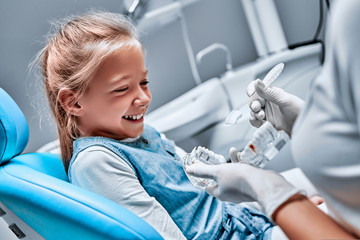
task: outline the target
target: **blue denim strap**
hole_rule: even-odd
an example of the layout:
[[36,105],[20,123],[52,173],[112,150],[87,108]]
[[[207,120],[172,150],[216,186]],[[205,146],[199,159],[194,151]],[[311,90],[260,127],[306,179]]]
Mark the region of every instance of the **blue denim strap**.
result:
[[221,223],[221,225],[214,239],[215,240],[223,239],[227,239],[227,237],[230,233],[232,226],[231,219],[232,218],[227,215],[226,214]]

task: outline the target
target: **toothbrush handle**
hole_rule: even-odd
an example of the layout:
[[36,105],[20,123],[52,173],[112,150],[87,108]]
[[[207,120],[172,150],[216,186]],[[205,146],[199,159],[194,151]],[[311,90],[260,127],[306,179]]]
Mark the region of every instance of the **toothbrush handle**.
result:
[[248,104],[252,101],[256,99],[258,95],[256,93],[249,98],[244,101],[231,111],[231,112],[227,117],[225,121],[225,124],[233,125],[237,123],[240,118],[241,118],[242,114],[239,110],[247,104]]
[[284,63],[279,63],[269,71],[266,75],[263,80],[264,84],[266,87],[268,86],[280,75],[284,68]]
[[251,104],[249,103],[255,100],[259,97],[257,93],[254,93],[254,94],[242,102],[234,108],[235,111],[239,111],[240,109],[246,105]]
[[[284,68],[284,63],[279,63],[269,71],[266,75],[263,80],[265,87],[269,86],[281,73]],[[257,93],[255,92],[254,94],[240,104],[235,108],[236,111],[240,110],[243,106],[255,100],[259,97]]]
[[[255,91],[255,93],[240,104],[234,108],[228,116],[225,121],[226,124],[228,124],[232,125],[237,123],[238,121],[242,116],[240,109],[251,102],[255,100],[259,97],[257,93]],[[269,86],[280,74],[284,68],[284,64],[283,63],[279,63],[269,71],[266,75],[263,80],[265,87]]]

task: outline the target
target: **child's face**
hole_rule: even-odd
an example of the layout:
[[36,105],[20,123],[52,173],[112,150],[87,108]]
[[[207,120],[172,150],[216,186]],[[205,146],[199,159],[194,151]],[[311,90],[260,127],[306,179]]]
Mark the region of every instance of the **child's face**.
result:
[[144,63],[144,58],[141,49],[134,47],[119,49],[115,51],[106,58],[91,83],[88,91],[79,99],[78,103],[82,110],[79,120],[81,135],[86,136],[102,136],[117,139],[133,138],[142,134],[144,126],[144,116],[147,110],[151,100],[151,94],[147,85],[147,70]]

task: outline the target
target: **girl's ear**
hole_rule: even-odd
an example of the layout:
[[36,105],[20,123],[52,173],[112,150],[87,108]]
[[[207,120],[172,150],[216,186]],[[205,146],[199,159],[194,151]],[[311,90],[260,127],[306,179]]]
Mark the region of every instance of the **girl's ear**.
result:
[[76,93],[71,90],[67,88],[61,88],[59,92],[57,98],[61,105],[67,113],[69,113],[76,116],[81,116],[83,112],[83,111],[82,107],[78,104],[78,99]]

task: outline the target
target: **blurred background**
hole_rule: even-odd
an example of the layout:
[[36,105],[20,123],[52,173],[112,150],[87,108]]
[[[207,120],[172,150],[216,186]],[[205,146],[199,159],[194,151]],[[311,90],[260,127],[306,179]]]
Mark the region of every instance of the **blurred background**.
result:
[[[173,1],[169,0],[137,1],[108,0],[104,1],[88,0],[17,0],[9,1],[1,0],[0,8],[0,86],[12,96],[24,113],[29,123],[30,137],[26,152],[35,151],[47,143],[57,139],[56,127],[49,112],[40,77],[36,72],[30,72],[28,66],[36,54],[45,44],[45,36],[51,27],[50,22],[74,14],[82,13],[92,9],[96,9],[128,14],[141,29],[141,38],[147,50],[146,62],[149,72],[150,87],[153,97],[149,112],[149,122],[156,126],[163,126],[161,119],[171,115],[178,98],[180,106],[191,105],[183,96],[197,88],[195,95],[199,96],[207,91],[215,101],[214,105],[223,101],[227,108],[215,115],[208,113],[198,118],[159,130],[163,131],[187,151],[191,150],[191,146],[200,145],[206,146],[225,155],[229,146],[235,144],[239,147],[251,137],[249,124],[244,129],[230,128],[224,129],[221,122],[240,99],[236,99],[236,92],[243,95],[248,82],[262,75],[277,62],[284,62],[288,71],[283,76],[290,80],[305,73],[307,68],[315,71],[301,83],[302,89],[306,89],[309,83],[320,71],[323,45],[314,43],[313,39],[322,40],[324,29],[326,6],[322,1],[306,0],[266,0],[257,2],[270,2],[276,9],[259,8],[257,18],[269,15],[269,19],[279,20],[279,24],[267,26],[266,30],[276,38],[280,35],[280,46],[270,47],[264,51],[257,39],[253,19],[249,14],[249,4],[257,1],[225,0],[193,0]],[[183,109],[180,116],[169,117],[170,125],[177,119],[182,119],[206,109],[208,105],[193,109]],[[224,99],[216,100],[217,93],[210,90],[218,84],[223,87],[225,95]],[[234,88],[230,80],[236,76],[238,82],[246,75],[244,84]],[[208,48],[200,61],[196,61],[198,53],[215,43],[212,48]],[[226,141],[231,133],[234,138],[242,138],[242,142]],[[181,136],[171,130],[178,127],[183,134],[189,128],[189,133]],[[307,90],[299,90],[298,95],[305,98]],[[293,85],[290,89],[299,89],[297,85]],[[287,168],[291,165],[286,165],[278,168]],[[227,142],[220,146],[217,142]],[[227,67],[230,59],[231,69]],[[174,100],[174,105],[167,105]],[[162,111],[156,112],[162,106]]]

